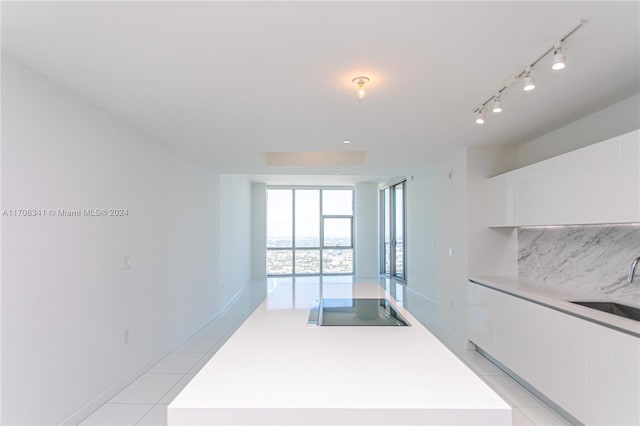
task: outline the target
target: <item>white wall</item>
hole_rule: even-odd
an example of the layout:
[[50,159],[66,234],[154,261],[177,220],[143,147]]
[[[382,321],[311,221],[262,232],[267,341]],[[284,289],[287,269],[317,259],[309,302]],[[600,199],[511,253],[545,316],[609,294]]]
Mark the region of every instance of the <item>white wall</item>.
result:
[[407,231],[408,235],[407,244],[407,290],[409,294],[405,299],[405,305],[417,318],[426,323],[432,323],[435,319],[435,310],[437,302],[437,286],[436,275],[438,271],[438,264],[436,256],[436,242],[437,214],[436,209],[437,203],[435,169],[430,167],[415,171],[407,180]]
[[266,279],[266,252],[267,230],[266,232],[267,215],[266,211],[267,207],[266,183],[252,182],[251,187],[252,231],[251,241],[252,259],[252,280],[262,280]]
[[[453,334],[461,337],[466,335],[466,286],[467,270],[467,149],[460,149],[436,165],[417,172],[407,182],[408,280],[408,290],[414,301],[407,297],[410,311],[420,319],[427,322],[438,321]],[[453,256],[449,256],[449,248],[452,249]],[[452,179],[448,178],[451,171]]]
[[[229,219],[228,210],[220,209],[219,196],[234,208],[247,206],[248,183],[220,177],[214,172],[187,160],[153,142],[116,119],[7,57],[2,57],[2,204],[4,209],[41,209],[128,208],[127,217],[2,217],[2,420],[3,424],[55,424],[95,404],[182,341],[214,315],[229,294],[237,288],[227,280],[224,291],[220,286],[219,259],[221,224]],[[248,210],[241,210],[232,222],[243,245],[248,238]],[[132,268],[123,270],[123,256],[131,256]],[[242,193],[237,199],[228,195],[228,186]],[[124,329],[130,329],[130,344],[123,344]],[[244,266],[244,259],[232,264]]]
[[512,147],[467,147],[468,214],[467,219],[468,243],[468,275],[517,275],[517,230],[513,228],[487,228],[488,215],[487,196],[487,178],[515,168],[517,150]]
[[251,184],[246,176],[228,175],[220,175],[220,266],[221,300],[226,301],[233,297],[251,281]]
[[640,95],[636,94],[619,102],[592,114],[523,144],[518,147],[518,161],[517,168],[540,161],[634,130],[640,128]]
[[418,171],[407,181],[408,219],[408,293],[408,309],[423,322],[437,322],[462,342],[467,339],[467,281],[470,273],[516,274],[517,260],[516,234],[512,232],[497,231],[486,228],[486,178],[510,168],[515,162],[515,149],[498,147],[471,147],[458,150],[435,166]]
[[380,224],[379,219],[378,184],[371,182],[363,182],[355,184],[355,268],[357,277],[362,278],[376,278],[380,275],[379,258],[379,242],[378,237]]

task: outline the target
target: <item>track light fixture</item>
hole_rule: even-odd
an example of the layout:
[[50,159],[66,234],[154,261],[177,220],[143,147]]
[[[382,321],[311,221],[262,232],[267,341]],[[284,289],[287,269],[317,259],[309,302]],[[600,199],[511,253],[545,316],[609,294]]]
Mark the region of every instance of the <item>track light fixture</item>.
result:
[[523,90],[526,91],[531,91],[535,89],[535,80],[534,80],[531,67],[528,67],[525,73],[524,77]]
[[496,93],[494,96],[494,105],[492,111],[494,113],[498,113],[502,112],[502,104],[501,95],[500,93]]
[[563,70],[566,66],[565,41],[579,29],[586,24],[587,20],[582,20],[563,37],[559,39],[556,43],[536,59],[528,64],[523,71],[513,76],[513,78],[502,87],[496,91],[494,95],[479,105],[472,111],[477,115],[476,122],[483,125],[485,116],[484,114],[487,106],[492,100],[494,102],[492,112],[497,113],[502,112],[502,98],[506,89],[510,87],[514,80],[523,79],[523,91],[530,91],[535,89],[535,82],[533,74],[533,68],[544,58],[553,52],[553,56],[552,71]]
[[554,52],[552,70],[563,70],[566,66],[566,62],[565,49],[562,42],[557,42],[554,47]]

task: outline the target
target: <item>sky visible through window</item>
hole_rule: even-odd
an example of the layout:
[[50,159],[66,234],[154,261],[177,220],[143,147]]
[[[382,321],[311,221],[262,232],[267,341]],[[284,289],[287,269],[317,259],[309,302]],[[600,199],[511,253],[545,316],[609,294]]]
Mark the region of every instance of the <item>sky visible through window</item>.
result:
[[325,273],[351,273],[353,269],[352,227],[353,213],[353,191],[349,189],[308,189],[304,188],[288,189],[273,188],[267,190],[267,271],[269,275],[300,273],[310,274]]

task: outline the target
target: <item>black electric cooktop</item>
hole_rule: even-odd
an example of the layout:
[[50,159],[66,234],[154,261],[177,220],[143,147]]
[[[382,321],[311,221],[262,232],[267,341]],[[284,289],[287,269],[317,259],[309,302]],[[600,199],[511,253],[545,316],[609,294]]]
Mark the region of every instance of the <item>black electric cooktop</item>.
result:
[[308,322],[308,326],[410,326],[406,320],[391,304],[387,299],[373,298],[340,298],[336,299],[324,298],[323,299],[315,301],[311,309]]

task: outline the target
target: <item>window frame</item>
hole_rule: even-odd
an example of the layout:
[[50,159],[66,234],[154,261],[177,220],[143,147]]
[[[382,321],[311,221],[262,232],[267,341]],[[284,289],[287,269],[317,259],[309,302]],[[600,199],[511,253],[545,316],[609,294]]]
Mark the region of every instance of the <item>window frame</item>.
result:
[[[267,185],[267,198],[269,190],[292,190],[292,200],[291,204],[292,214],[292,245],[287,247],[269,247],[267,242],[267,255],[270,250],[284,250],[291,251],[292,257],[291,274],[269,274],[267,262],[266,277],[278,277],[313,276],[322,275],[329,276],[352,275],[356,275],[356,268],[355,261],[356,257],[355,238],[355,187],[351,186],[311,186]],[[304,246],[296,247],[296,190],[318,190],[319,204],[319,246]],[[350,219],[350,238],[351,244],[348,246],[329,246],[324,245],[324,222],[325,218]],[[342,214],[338,215],[333,214],[323,215],[323,191],[329,191],[331,190],[347,190],[351,191],[351,215]],[[323,271],[323,250],[335,250],[336,249],[351,250],[352,254],[351,272],[327,273]],[[318,250],[319,254],[320,264],[319,273],[296,273],[296,250]]]

